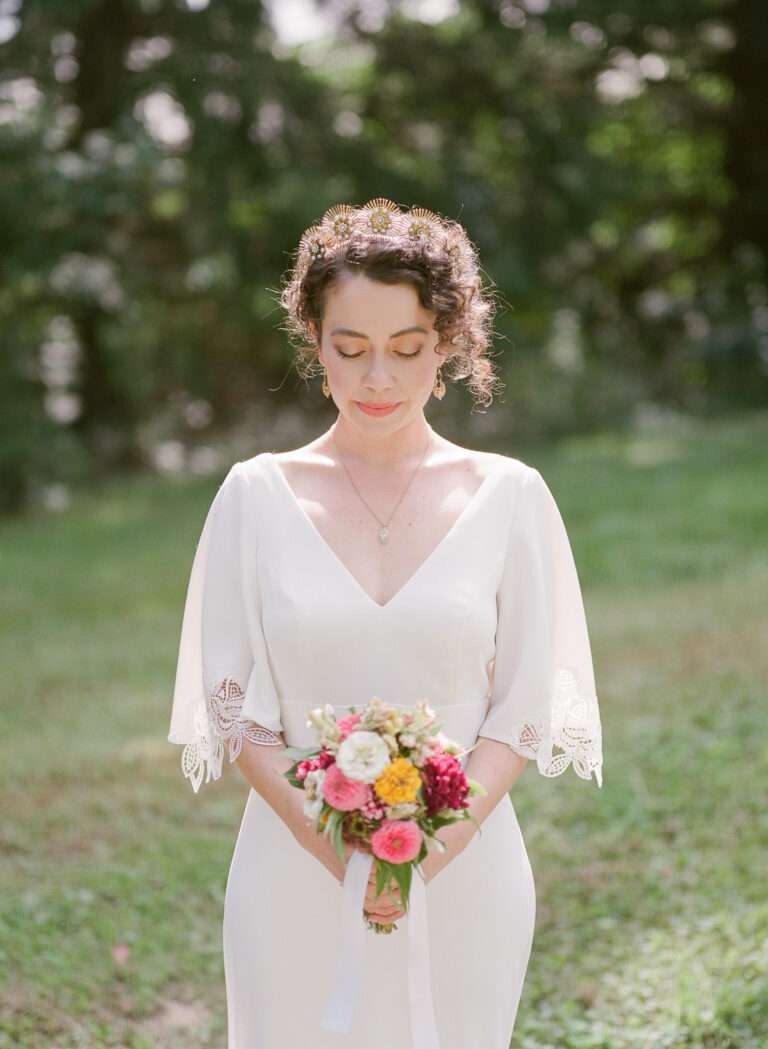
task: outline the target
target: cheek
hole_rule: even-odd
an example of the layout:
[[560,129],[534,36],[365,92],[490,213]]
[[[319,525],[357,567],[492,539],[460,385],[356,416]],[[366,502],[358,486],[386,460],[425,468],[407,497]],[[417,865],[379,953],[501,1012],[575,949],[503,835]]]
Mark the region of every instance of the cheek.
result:
[[332,361],[331,367],[328,370],[335,384],[338,389],[350,389],[358,384],[361,372],[359,362],[351,361],[346,362],[338,359]]
[[434,382],[437,368],[437,364],[433,354],[431,359],[428,354],[423,361],[420,358],[418,362],[411,362],[414,366],[412,370],[415,382],[419,385],[431,386]]

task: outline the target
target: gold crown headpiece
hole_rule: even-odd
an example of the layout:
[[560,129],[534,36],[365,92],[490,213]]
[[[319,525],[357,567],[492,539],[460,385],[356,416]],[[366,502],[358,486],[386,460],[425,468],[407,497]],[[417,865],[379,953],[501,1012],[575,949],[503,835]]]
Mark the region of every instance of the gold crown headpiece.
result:
[[425,208],[414,208],[404,213],[397,204],[385,198],[375,198],[361,207],[344,204],[334,206],[325,212],[320,222],[309,227],[302,236],[298,247],[297,268],[306,271],[313,261],[331,255],[343,244],[357,233],[403,239],[411,243],[420,242],[444,251],[455,265],[460,258],[461,248],[456,235],[448,231],[439,216]]

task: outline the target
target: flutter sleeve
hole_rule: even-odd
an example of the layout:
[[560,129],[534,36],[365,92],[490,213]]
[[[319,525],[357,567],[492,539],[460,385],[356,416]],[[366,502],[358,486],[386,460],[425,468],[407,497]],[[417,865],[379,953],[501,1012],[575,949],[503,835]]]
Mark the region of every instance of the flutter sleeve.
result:
[[541,774],[552,777],[561,774],[570,764],[578,776],[590,780],[593,772],[598,786],[602,788],[602,733],[589,638],[581,590],[570,543],[556,501],[539,471],[530,467],[517,492],[504,568],[497,596],[497,634],[489,708],[477,735],[504,742],[520,755],[535,760]]
[[206,516],[193,561],[184,608],[168,739],[172,743],[185,745],[181,757],[181,768],[196,794],[202,783],[220,778],[226,746],[231,763],[239,756],[245,738],[259,744],[284,746],[280,708],[263,635],[258,580],[253,581],[253,529],[246,532],[245,497],[247,482],[241,463],[235,463],[221,484]]

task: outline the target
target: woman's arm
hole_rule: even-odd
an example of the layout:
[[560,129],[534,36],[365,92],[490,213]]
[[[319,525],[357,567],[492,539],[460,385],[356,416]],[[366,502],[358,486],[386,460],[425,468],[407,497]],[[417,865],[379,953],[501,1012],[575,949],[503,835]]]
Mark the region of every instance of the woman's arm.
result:
[[286,748],[282,734],[276,734],[282,746],[259,744],[245,739],[236,762],[249,785],[267,802],[276,814],[289,828],[298,841],[302,839],[310,823],[303,811],[304,793],[295,787],[282,775],[295,763],[293,759],[280,755],[280,751]]
[[[487,795],[475,795],[470,798],[468,811],[480,826],[496,806],[509,792],[527,764],[528,758],[519,755],[506,744],[489,738],[479,737],[477,745],[470,755],[465,770],[467,777],[479,782],[487,791]],[[427,883],[437,874],[468,845],[477,830],[472,820],[464,820],[438,830],[437,835],[448,846],[445,852],[430,850],[421,867]]]
[[[293,760],[279,755],[279,747],[253,743],[246,739],[236,762],[249,785],[260,794],[291,831],[298,843],[323,864],[339,884],[343,883],[346,869],[329,838],[317,832],[312,821],[303,812],[304,793],[289,782],[282,774],[292,766]],[[369,916],[382,922],[392,921],[403,914],[386,892],[379,896],[375,895],[374,869],[372,870],[366,891],[364,910]],[[346,841],[344,850],[348,861],[354,847]]]
[[[506,744],[480,736],[477,745],[470,755],[464,772],[468,777],[479,782],[487,791],[486,795],[471,796],[468,811],[480,825],[512,788],[527,764],[528,758],[519,755]],[[446,846],[445,852],[430,849],[420,865],[426,884],[463,851],[477,831],[473,820],[463,820],[440,829],[436,834]],[[368,908],[380,910],[378,921],[395,921],[405,914],[400,901],[399,890],[393,888],[389,893],[385,892],[380,899],[381,906]]]
[[278,734],[283,747],[260,744],[244,739],[241,752],[236,761],[246,781],[269,805],[290,830],[297,842],[320,861],[339,883],[343,881],[345,869],[330,839],[315,830],[314,822],[307,817],[303,810],[304,792],[292,785],[284,775],[294,763],[293,759],[280,755],[280,750],[286,747],[282,734]]

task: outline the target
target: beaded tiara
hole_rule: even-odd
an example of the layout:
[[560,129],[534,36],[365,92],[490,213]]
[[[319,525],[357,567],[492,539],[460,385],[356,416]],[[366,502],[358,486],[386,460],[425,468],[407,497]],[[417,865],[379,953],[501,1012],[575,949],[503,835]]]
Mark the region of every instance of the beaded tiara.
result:
[[359,207],[346,204],[336,205],[327,210],[319,223],[311,226],[304,232],[299,243],[296,266],[302,274],[315,260],[330,256],[343,244],[356,234],[389,238],[394,240],[425,244],[448,255],[454,265],[458,264],[461,252],[461,245],[456,231],[452,229],[435,213],[419,207],[403,212],[397,204],[385,198],[376,198]]

